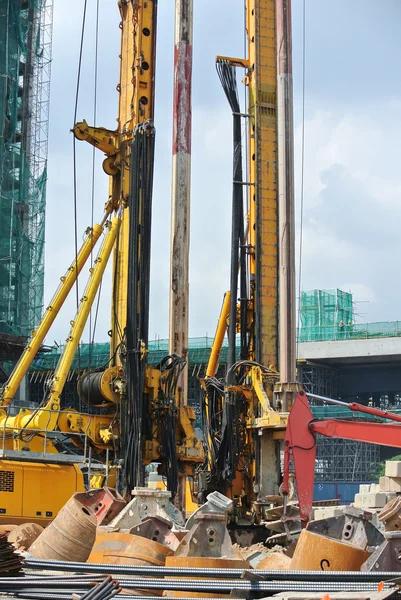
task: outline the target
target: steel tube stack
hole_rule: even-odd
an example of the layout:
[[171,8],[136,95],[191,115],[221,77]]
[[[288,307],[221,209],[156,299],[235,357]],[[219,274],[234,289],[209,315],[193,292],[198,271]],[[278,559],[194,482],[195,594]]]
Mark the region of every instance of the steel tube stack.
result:
[[293,394],[292,390],[296,381],[296,314],[295,269],[294,166],[293,117],[292,45],[291,18],[291,0],[276,0],[277,60],[277,99],[278,129],[278,196],[279,246],[279,366],[282,402],[282,411],[287,411],[290,407]]
[[[192,66],[193,12],[193,0],[175,0],[175,45],[174,68],[173,131],[171,238],[170,301],[169,352],[177,354],[184,359],[188,360],[189,281],[190,206],[191,158],[191,112]],[[183,391],[183,402],[187,403],[188,379],[188,364],[180,377],[179,384]]]

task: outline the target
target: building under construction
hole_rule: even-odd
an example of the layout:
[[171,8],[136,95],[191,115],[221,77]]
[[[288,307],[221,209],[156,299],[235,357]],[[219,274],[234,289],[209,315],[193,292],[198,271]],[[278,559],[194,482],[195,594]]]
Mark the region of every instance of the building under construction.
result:
[[39,323],[43,308],[45,214],[46,191],[48,130],[53,0],[0,0],[0,214],[0,361],[7,362],[20,354],[24,340]]

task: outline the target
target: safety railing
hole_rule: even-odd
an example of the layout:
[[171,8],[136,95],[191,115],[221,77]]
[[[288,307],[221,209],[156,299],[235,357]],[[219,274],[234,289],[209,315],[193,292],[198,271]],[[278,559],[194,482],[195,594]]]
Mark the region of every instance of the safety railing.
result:
[[393,321],[391,322],[377,322],[358,324],[347,324],[347,323],[335,325],[302,327],[298,329],[297,338],[299,342],[326,341],[356,340],[361,339],[383,338],[394,337],[401,337],[401,321]]
[[[64,432],[57,429],[49,428],[53,415],[71,414],[71,409],[56,410],[40,408],[41,413],[47,413],[47,421],[44,427],[39,428],[27,426],[29,422],[22,426],[15,425],[12,421],[16,416],[8,414],[0,419],[0,458],[14,460],[19,459],[25,461],[42,461],[55,464],[78,464],[85,467],[89,477],[92,471],[97,473],[102,472],[108,477],[109,463],[109,449],[105,450],[104,462],[93,458],[88,434],[90,426],[89,418],[84,432]],[[61,453],[48,451],[48,441],[65,445],[65,439],[74,440],[74,448],[78,447],[82,450],[76,454],[72,448],[70,453],[64,451]],[[39,438],[41,445],[36,440],[35,451],[23,450],[15,450],[11,442],[20,436],[28,442],[34,437]],[[26,410],[26,416],[34,418],[35,409],[21,407],[22,411]],[[82,417],[90,417],[94,415],[82,413]],[[12,412],[12,407],[8,407],[8,413]]]

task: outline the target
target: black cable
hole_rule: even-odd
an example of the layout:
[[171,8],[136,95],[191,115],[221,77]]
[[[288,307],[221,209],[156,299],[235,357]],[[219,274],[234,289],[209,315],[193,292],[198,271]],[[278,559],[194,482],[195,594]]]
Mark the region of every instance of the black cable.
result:
[[[73,186],[74,208],[74,231],[75,253],[76,279],[76,310],[79,311],[79,294],[78,271],[78,233],[77,184],[76,146],[76,138],[73,134]],[[77,120],[77,115],[80,83],[82,63],[83,50],[85,27],[87,4],[87,0],[84,0],[84,4],[82,20],[81,35],[79,56],[76,88],[74,112],[73,127],[74,127]],[[80,347],[78,344],[78,370],[80,370]]]
[[[98,52],[99,30],[99,0],[96,0],[95,40],[94,76],[94,93],[93,116],[93,126],[96,127],[97,113],[97,91],[98,69]],[[91,193],[91,224],[92,234],[93,236],[94,216],[95,183],[96,148],[94,145],[92,151],[92,170]],[[89,353],[89,366],[92,363],[93,347],[95,335],[95,331],[101,291],[101,283],[98,294],[98,299],[93,332],[92,334],[92,308],[89,317],[89,340],[90,344]],[[91,270],[93,267],[93,249],[92,247],[91,256]]]
[[121,228],[119,228],[115,244],[114,259],[113,267],[112,298],[113,317],[114,321],[114,327],[117,331],[119,338],[121,344],[124,338],[124,334],[119,321],[117,312],[116,307],[117,291],[118,279],[120,275],[118,270],[119,260],[120,238],[120,234]]
[[159,366],[161,373],[161,404],[156,411],[157,420],[160,427],[162,445],[160,449],[163,465],[166,472],[167,489],[171,492],[173,499],[178,489],[178,475],[176,427],[176,423],[178,414],[175,400],[179,379],[186,365],[186,361],[176,354],[172,354],[162,359]]
[[[219,60],[216,65],[217,71],[224,91],[233,114],[233,183],[231,249],[230,300],[230,309],[228,333],[228,365],[227,382],[228,386],[233,385],[235,373],[232,368],[236,364],[236,343],[238,284],[238,265],[240,273],[240,359],[248,359],[249,345],[249,335],[247,330],[248,304],[247,266],[244,228],[243,185],[241,119],[241,113],[238,93],[235,67],[227,61]],[[220,390],[216,388],[210,398],[210,427],[218,427],[220,434],[219,443],[212,442],[216,463],[216,468],[225,482],[230,481],[234,478],[240,456],[243,436],[242,426],[240,419],[243,401],[242,395],[232,391],[224,391],[224,400]],[[221,421],[217,420],[216,409],[216,403],[223,403]]]
[[238,284],[238,264],[240,264],[240,312],[241,334],[241,358],[247,358],[247,311],[248,301],[246,263],[246,253],[244,231],[243,184],[241,123],[240,108],[235,67],[227,61],[219,60],[216,65],[217,71],[224,91],[233,114],[233,182],[232,215],[230,287],[231,296],[230,301],[230,313],[228,333],[228,368],[236,361],[236,331]]
[[126,334],[126,367],[127,389],[124,399],[125,406],[121,407],[125,414],[124,424],[122,431],[121,449],[124,462],[124,491],[130,492],[133,488],[144,484],[143,447],[145,432],[145,419],[147,415],[147,399],[144,392],[145,369],[147,362],[148,331],[149,325],[150,256],[152,195],[153,179],[155,130],[150,121],[136,126],[131,145],[131,155],[132,159],[130,177],[129,211],[128,300]]

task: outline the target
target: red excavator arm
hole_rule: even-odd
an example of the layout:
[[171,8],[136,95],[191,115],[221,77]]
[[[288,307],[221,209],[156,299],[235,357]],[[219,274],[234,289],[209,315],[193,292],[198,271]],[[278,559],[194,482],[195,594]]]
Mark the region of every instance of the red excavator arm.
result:
[[[297,394],[293,407],[289,416],[284,444],[284,470],[282,490],[284,496],[288,495],[289,487],[289,474],[291,457],[293,461],[298,496],[301,522],[305,525],[310,519],[312,507],[316,450],[316,434],[332,437],[347,439],[401,448],[401,425],[390,423],[363,421],[356,422],[337,419],[329,419],[317,420],[313,417],[306,394],[302,391]],[[352,410],[395,421],[401,422],[401,416],[390,412],[354,403],[347,403],[317,396],[311,395],[309,396],[334,404],[338,404]]]

